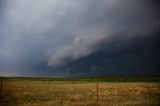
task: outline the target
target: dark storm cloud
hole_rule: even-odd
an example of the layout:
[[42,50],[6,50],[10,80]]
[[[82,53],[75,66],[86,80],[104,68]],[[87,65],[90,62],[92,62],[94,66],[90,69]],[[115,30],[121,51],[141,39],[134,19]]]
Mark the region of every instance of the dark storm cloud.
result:
[[[66,66],[66,70],[69,67],[68,73],[72,73],[74,76],[77,75],[81,75],[85,76],[92,75],[98,75],[96,74],[103,75],[122,75],[147,76],[152,76],[152,75],[156,76],[160,75],[159,70],[159,64],[160,60],[159,57],[160,49],[159,51],[160,46],[158,43],[160,40],[158,36],[160,35],[158,34],[159,35],[155,35],[155,37],[147,37],[135,38],[131,40],[127,41],[123,40],[123,42],[120,40],[114,41],[116,42],[111,42],[107,45],[113,48],[104,48],[93,53],[91,55],[73,62]],[[93,70],[93,67],[99,67],[95,70]]]
[[105,42],[109,42],[106,40],[116,37],[118,37],[126,39],[130,39],[137,36],[148,36],[151,32],[153,30],[152,28],[158,20],[154,15],[153,10],[151,7],[146,7],[149,5],[143,1],[139,2],[135,1],[119,1],[121,2],[115,1],[103,1],[101,2],[93,2],[92,5],[87,6],[87,8],[80,18],[79,16],[79,18],[78,29],[76,33],[81,32],[75,38],[72,45],[70,45],[67,47],[65,47],[58,52],[50,58],[49,65],[57,66],[58,65],[65,64],[65,61],[71,61],[87,56],[92,53],[96,51],[96,46],[105,39]]
[[[3,72],[14,73],[20,74],[27,73],[42,74],[47,73],[52,74],[51,70],[55,71],[54,69],[62,71],[64,70],[63,67],[69,64],[82,59],[91,55],[97,52],[105,50],[109,51],[113,49],[117,49],[119,51],[123,51],[123,47],[116,47],[119,46],[127,46],[122,44],[118,42],[128,41],[127,45],[131,39],[139,37],[143,37],[152,36],[153,30],[157,30],[159,25],[160,19],[158,11],[156,6],[156,3],[145,0],[87,0],[83,1],[79,0],[71,0],[67,1],[63,0],[41,0],[37,1],[29,0],[10,0],[6,1],[2,0],[0,2],[0,68]],[[110,46],[110,42],[117,42],[112,44]],[[56,68],[61,67],[61,70]],[[128,45],[126,48],[130,48]],[[86,62],[82,63],[86,65]]]

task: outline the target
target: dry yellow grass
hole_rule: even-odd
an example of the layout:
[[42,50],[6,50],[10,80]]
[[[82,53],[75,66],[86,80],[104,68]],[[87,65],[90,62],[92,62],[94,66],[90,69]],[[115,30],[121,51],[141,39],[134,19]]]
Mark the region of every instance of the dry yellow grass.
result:
[[[96,99],[96,83],[92,82],[88,82],[80,83],[76,82],[54,81],[38,81],[16,80],[9,80],[4,83],[3,88],[3,96],[7,95],[9,97],[5,97],[4,101],[0,105],[3,106],[97,106]],[[160,83],[156,83],[132,82],[100,82],[99,85],[99,105],[102,106],[156,106],[160,105],[159,99],[160,97]]]

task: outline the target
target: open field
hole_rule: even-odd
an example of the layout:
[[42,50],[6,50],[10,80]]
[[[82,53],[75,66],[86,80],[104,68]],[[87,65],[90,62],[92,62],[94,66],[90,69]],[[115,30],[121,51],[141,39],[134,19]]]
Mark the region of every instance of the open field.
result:
[[122,79],[115,81],[107,82],[98,80],[98,105],[97,102],[97,82],[89,80],[90,79],[86,80],[85,79],[81,80],[80,79],[76,80],[72,79],[68,80],[65,81],[65,79],[61,80],[55,80],[42,78],[44,79],[38,78],[9,78],[5,80],[4,79],[2,89],[2,93],[0,97],[0,106],[98,106],[96,105],[103,106],[159,106],[160,104],[160,82],[156,79],[155,81],[151,82],[145,82],[145,80],[141,82],[135,81],[135,82],[132,80],[127,82],[123,82],[123,79]]

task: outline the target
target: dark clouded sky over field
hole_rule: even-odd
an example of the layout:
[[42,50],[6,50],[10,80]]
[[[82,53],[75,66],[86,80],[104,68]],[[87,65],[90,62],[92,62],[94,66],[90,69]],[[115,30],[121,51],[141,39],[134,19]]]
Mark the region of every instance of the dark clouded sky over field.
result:
[[160,39],[160,4],[159,0],[82,0],[11,0],[0,0],[0,75],[3,76],[63,76],[67,77],[80,76],[109,75],[121,75],[126,76],[130,75],[137,76],[156,76],[160,75],[160,71],[158,66],[160,61],[159,57],[160,51],[160,47],[159,43]]

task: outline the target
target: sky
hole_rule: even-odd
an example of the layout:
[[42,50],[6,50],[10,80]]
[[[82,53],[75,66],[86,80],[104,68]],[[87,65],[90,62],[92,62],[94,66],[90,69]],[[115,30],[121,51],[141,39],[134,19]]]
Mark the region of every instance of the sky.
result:
[[160,62],[159,56],[160,52],[160,12],[159,14],[160,4],[159,0],[84,0],[86,1],[78,0],[0,0],[0,76],[40,76],[65,77],[96,76],[94,75],[105,76],[160,76],[160,71],[158,66]]

